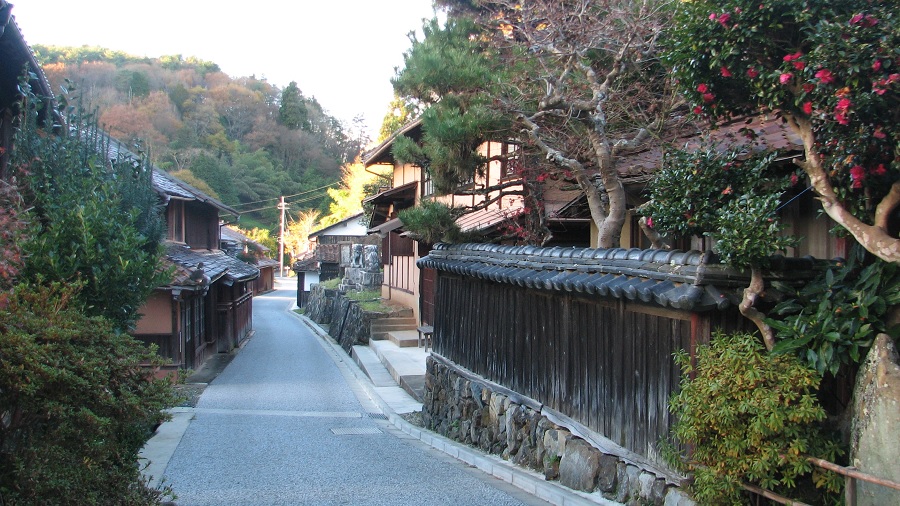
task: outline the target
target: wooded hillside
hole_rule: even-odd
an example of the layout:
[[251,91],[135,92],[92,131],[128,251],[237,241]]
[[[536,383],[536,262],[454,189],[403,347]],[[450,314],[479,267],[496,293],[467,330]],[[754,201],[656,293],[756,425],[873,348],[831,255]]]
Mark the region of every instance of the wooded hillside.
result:
[[330,202],[325,188],[340,180],[342,164],[353,160],[367,141],[359,125],[354,129],[333,118],[314,97],[305,96],[294,81],[282,90],[255,76],[233,78],[221,72],[215,63],[178,55],[144,58],[102,48],[85,46],[78,48],[35,45],[33,49],[57,95],[68,89],[69,101],[81,100],[87,109],[96,111],[101,125],[115,137],[148,153],[156,164],[241,211],[241,227],[277,228],[278,212],[275,208],[279,196],[285,196],[293,212],[313,208],[327,210]]

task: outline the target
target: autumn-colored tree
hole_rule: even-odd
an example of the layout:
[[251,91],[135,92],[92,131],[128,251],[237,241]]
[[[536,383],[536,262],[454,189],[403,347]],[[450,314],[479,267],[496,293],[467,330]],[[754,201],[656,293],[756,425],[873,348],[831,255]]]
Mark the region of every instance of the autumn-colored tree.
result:
[[804,171],[825,212],[867,250],[887,262],[900,262],[897,212],[900,207],[900,74],[897,50],[900,45],[900,31],[895,0],[805,1],[782,0],[763,2],[744,0],[712,1],[702,0],[678,3],[675,29],[671,32],[667,59],[672,63],[679,85],[695,105],[694,113],[716,120],[763,111],[778,114],[803,141],[805,156],[796,162]]
[[242,85],[232,82],[222,86],[217,87],[209,90],[209,97],[212,101],[227,135],[230,139],[241,140],[246,134],[250,132],[259,113],[262,96]]
[[298,213],[296,217],[290,219],[285,231],[284,238],[284,251],[288,256],[291,265],[309,251],[309,235],[316,229],[320,213],[318,210],[306,210]]
[[372,172],[367,171],[365,166],[358,160],[354,163],[342,166],[342,177],[338,187],[326,189],[328,194],[332,201],[329,206],[329,214],[321,218],[321,225],[326,227],[363,211],[362,200],[371,195],[377,193],[379,185],[390,184],[390,173],[385,169],[380,176]]

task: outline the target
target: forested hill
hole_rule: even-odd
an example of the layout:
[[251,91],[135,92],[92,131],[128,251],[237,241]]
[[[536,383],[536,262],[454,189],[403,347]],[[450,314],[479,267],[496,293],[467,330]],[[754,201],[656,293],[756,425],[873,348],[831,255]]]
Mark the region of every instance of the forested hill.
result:
[[139,142],[156,164],[245,213],[241,218],[242,227],[259,226],[270,228],[277,223],[277,197],[284,195],[294,211],[306,208],[327,208],[325,187],[340,180],[342,163],[352,161],[367,140],[333,117],[312,97],[306,97],[294,82],[282,90],[256,77],[230,78],[214,63],[178,55],[155,58],[141,58],[106,49],[86,46],[78,48],[35,45],[33,49],[55,90],[73,86],[69,99],[80,98],[87,109],[96,111],[101,125],[115,137],[125,142]]

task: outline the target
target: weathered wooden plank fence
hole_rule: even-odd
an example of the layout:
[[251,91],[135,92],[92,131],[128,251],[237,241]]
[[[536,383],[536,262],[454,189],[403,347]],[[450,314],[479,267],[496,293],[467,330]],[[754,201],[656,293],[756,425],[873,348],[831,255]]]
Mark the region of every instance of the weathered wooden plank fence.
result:
[[[672,421],[667,399],[676,388],[681,374],[671,355],[678,350],[694,351],[699,344],[708,342],[713,329],[737,330],[751,328],[735,309],[741,289],[747,284],[747,276],[715,263],[710,256],[695,252],[636,250],[546,249],[488,245],[438,245],[418,266],[436,270],[434,352],[448,362],[516,392],[569,417],[652,464],[664,467],[659,450],[659,440],[667,438]],[[800,279],[810,274],[811,260],[793,261],[786,275]]]

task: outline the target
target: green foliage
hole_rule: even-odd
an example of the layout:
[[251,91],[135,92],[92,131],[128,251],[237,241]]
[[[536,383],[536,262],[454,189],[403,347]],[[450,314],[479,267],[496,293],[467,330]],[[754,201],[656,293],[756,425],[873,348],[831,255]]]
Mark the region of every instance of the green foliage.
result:
[[862,248],[856,246],[849,261],[827,271],[800,289],[777,283],[775,287],[793,297],[778,304],[770,313],[780,315],[779,319],[770,318],[766,322],[776,330],[779,341],[772,352],[795,354],[818,372],[836,374],[842,365],[861,362],[877,334],[885,332],[896,338],[900,333],[900,328],[887,329],[885,321],[889,309],[900,304],[900,266],[877,259],[866,265]]
[[[138,318],[138,310],[154,288],[168,281],[167,273],[160,271],[158,262],[164,225],[156,195],[151,186],[152,171],[145,159],[137,160],[120,156],[108,163],[100,153],[109,153],[108,139],[100,133],[92,119],[79,110],[69,117],[69,128],[53,133],[35,123],[37,110],[31,108],[17,131],[11,165],[25,177],[30,193],[25,199],[34,207],[30,214],[35,227],[21,246],[26,258],[21,275],[27,279],[42,278],[50,282],[84,282],[84,287],[77,296],[87,314],[105,316],[121,330],[129,328]],[[29,97],[25,103],[34,103],[35,97]]]
[[706,0],[678,3],[674,28],[670,34],[667,58],[683,91],[696,104],[695,113],[716,119],[768,109],[811,121],[815,137],[815,149],[824,155],[823,162],[830,168],[828,176],[839,198],[858,218],[871,222],[875,206],[900,176],[900,121],[900,74],[897,67],[900,54],[900,28],[895,0],[798,1]]
[[694,150],[677,150],[666,154],[662,168],[649,185],[650,201],[639,210],[656,230],[681,236],[707,236],[716,240],[714,248],[725,263],[739,268],[765,265],[770,255],[795,244],[796,239],[781,234],[784,227],[776,213],[782,193],[790,181],[788,177],[778,175],[771,166],[776,153],[746,157],[739,148],[721,152],[713,145]]
[[433,18],[422,27],[425,37],[422,42],[411,36],[412,47],[404,56],[405,66],[392,81],[397,94],[419,104],[429,105],[422,114],[423,132],[421,147],[401,142],[394,145],[393,153],[402,162],[416,164],[429,169],[437,194],[448,194],[484,171],[487,160],[476,151],[484,141],[502,138],[504,130],[509,128],[508,122],[493,110],[487,90],[502,77],[503,70],[497,66],[490,49],[477,36],[477,28],[470,19],[448,19],[443,27]]
[[56,283],[48,286],[19,284],[12,293],[7,306],[0,314],[0,412],[4,415],[0,428],[0,495],[4,504],[111,504],[134,505],[158,504],[165,494],[147,488],[136,465],[138,452],[152,433],[154,426],[164,419],[163,409],[175,405],[170,381],[152,378],[153,367],[159,365],[158,355],[127,335],[119,332],[104,318],[85,316],[70,304],[78,296],[76,287]]
[[[741,504],[741,482],[748,482],[785,495],[798,494],[807,480],[812,479],[820,494],[832,495],[839,492],[842,481],[839,476],[814,469],[805,456],[810,455],[833,461],[841,453],[837,443],[818,426],[827,416],[815,397],[815,392],[821,378],[815,371],[804,366],[793,356],[768,354],[755,336],[748,334],[727,335],[716,331],[710,344],[698,348],[695,367],[685,352],[676,353],[675,360],[682,369],[681,390],[670,399],[670,408],[677,419],[672,431],[676,441],[693,449],[684,459],[672,463],[678,467],[694,472],[693,493],[700,504]],[[825,498],[819,497],[807,500],[821,505]]]
[[124,93],[131,97],[146,97],[150,92],[150,84],[147,77],[143,72],[130,70],[120,70],[116,76],[117,88]]
[[334,278],[324,281],[320,282],[319,285],[326,289],[337,289],[341,282],[341,278]]
[[424,200],[417,206],[400,211],[399,216],[406,230],[417,236],[421,241],[432,244],[442,242],[446,243],[477,242],[477,237],[462,232],[456,221],[459,215],[459,209],[454,209],[440,202]]
[[292,81],[282,92],[279,110],[279,122],[288,128],[294,130],[302,129],[306,130],[310,129],[309,115],[301,92],[298,87],[296,82]]

